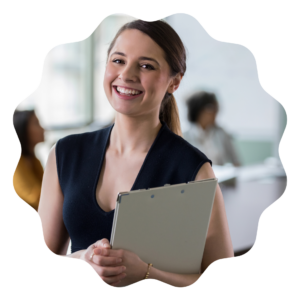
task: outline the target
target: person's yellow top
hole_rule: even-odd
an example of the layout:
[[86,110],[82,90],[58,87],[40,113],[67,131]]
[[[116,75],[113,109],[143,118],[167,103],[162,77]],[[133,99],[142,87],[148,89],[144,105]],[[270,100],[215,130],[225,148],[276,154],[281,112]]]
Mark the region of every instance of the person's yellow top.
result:
[[13,181],[14,188],[16,192],[19,196],[21,198],[25,201],[35,209],[37,210],[38,208],[40,196],[43,174],[43,168],[39,160],[35,157],[28,157],[21,155],[21,157],[14,174]]

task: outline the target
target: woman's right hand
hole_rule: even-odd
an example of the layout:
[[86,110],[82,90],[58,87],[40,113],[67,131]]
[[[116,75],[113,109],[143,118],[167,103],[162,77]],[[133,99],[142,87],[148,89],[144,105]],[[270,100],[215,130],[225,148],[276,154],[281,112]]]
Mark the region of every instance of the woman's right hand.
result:
[[114,257],[102,256],[94,254],[94,249],[99,248],[110,248],[110,245],[107,239],[102,239],[93,244],[81,253],[79,258],[89,263],[94,269],[97,273],[102,279],[104,281],[108,284],[113,286],[118,284],[126,275],[125,271],[126,267],[122,265],[122,258],[118,257]]

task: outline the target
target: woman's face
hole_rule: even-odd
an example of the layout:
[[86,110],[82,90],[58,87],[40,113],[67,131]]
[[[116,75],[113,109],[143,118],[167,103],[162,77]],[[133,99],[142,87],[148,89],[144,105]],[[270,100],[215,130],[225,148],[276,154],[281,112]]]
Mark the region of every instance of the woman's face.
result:
[[44,142],[44,130],[41,126],[38,119],[35,114],[32,114],[28,122],[27,132],[28,134],[28,140],[31,147],[33,147],[37,144],[41,142]]
[[179,85],[180,80],[176,79],[170,77],[170,68],[164,57],[164,51],[147,35],[136,29],[130,29],[124,31],[117,39],[109,55],[104,78],[104,88],[108,99],[113,108],[119,113],[131,116],[141,116],[146,114],[153,113],[158,115],[161,102],[166,92],[173,93]]

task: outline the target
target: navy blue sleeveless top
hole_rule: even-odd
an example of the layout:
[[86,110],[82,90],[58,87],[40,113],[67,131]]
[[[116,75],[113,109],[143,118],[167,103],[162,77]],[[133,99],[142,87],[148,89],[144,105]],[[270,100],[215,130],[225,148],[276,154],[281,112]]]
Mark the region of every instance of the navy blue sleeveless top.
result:
[[[59,140],[56,145],[56,158],[58,177],[62,192],[64,196],[63,213],[63,221],[71,239],[72,252],[88,248],[90,245],[103,238],[110,240],[114,211],[106,212],[101,209],[96,200],[96,189],[111,132],[113,125],[97,131],[71,135]],[[131,190],[145,189],[163,186],[166,184],[174,184],[185,183],[189,181],[193,181],[202,165],[207,162],[212,163],[205,155],[182,138],[175,134],[163,123],[161,128],[146,157],[134,183]]]

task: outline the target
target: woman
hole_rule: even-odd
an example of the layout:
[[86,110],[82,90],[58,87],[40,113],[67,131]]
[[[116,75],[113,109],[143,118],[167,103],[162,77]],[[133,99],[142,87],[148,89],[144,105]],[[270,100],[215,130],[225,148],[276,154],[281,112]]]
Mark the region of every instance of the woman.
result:
[[[104,82],[104,87],[108,100],[116,112],[114,125],[96,132],[73,135],[60,140],[50,152],[44,176],[39,213],[41,217],[46,244],[54,253],[65,255],[71,236],[73,253],[68,256],[82,259],[89,263],[106,283],[116,286],[125,286],[143,279],[148,271],[148,263],[144,262],[134,253],[128,251],[110,249],[109,242],[117,192],[161,186],[167,183],[172,184],[215,177],[208,159],[199,151],[182,139],[177,108],[173,94],[178,87],[185,72],[185,51],[182,43],[176,32],[163,21],[149,22],[138,20],[124,25],[119,31],[109,47]],[[200,272],[204,271],[208,265],[217,259],[233,256],[233,252],[220,188],[218,186]],[[149,278],[154,278],[175,286],[188,286],[199,278],[200,274],[175,274],[157,270],[154,265],[150,270]],[[186,153],[187,160],[182,159]]]
[[38,210],[41,188],[43,173],[43,168],[40,162],[36,157],[34,153],[34,149],[37,144],[44,141],[44,130],[40,125],[39,121],[35,114],[34,110],[30,110],[20,111],[16,110],[13,117],[13,121],[15,129],[21,144],[21,157],[18,164],[13,178],[13,182],[15,190],[20,197],[35,209]]
[[192,95],[187,101],[188,111],[188,118],[192,125],[184,134],[184,138],[190,143],[209,156],[213,163],[217,165],[223,165],[227,163],[231,163],[236,166],[240,165],[239,160],[229,134],[216,124],[216,118],[219,108],[219,106],[215,94],[202,91]]

